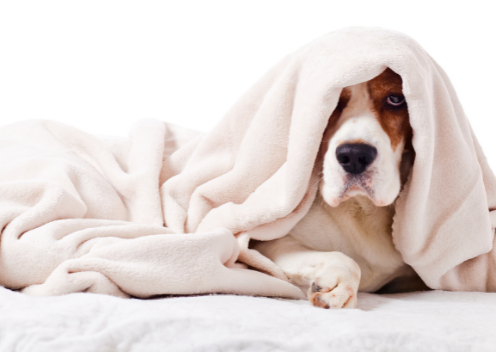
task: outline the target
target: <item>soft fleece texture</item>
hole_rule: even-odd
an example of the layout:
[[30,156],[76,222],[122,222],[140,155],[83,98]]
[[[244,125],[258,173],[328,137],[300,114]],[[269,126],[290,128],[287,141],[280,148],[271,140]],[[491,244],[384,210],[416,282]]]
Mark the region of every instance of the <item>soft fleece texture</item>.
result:
[[358,310],[326,310],[314,307],[307,301],[277,300],[259,297],[225,295],[144,300],[118,298],[105,295],[79,293],[55,297],[31,297],[0,288],[0,350],[22,352],[165,352],[198,352],[202,351],[245,352],[319,352],[324,351],[357,352],[367,351],[396,352],[494,352],[496,344],[494,329],[496,322],[496,296],[488,293],[435,291],[383,296],[363,293],[358,295]]
[[[305,215],[315,196],[319,172],[319,149],[322,136],[343,87],[369,80],[388,67],[401,75],[413,129],[416,160],[409,180],[397,203],[393,229],[394,242],[406,262],[412,266],[430,287],[438,289],[492,291],[496,290],[495,256],[493,250],[495,215],[489,211],[496,208],[496,182],[446,75],[418,44],[405,35],[380,29],[354,28],[330,33],[287,56],[246,93],[211,132],[198,136],[158,121],[147,120],[136,126],[128,138],[98,138],[64,125],[47,121],[24,122],[0,129],[0,226],[2,232],[0,284],[34,295],[52,295],[83,291],[97,292],[123,296],[148,297],[159,294],[188,294],[217,292],[302,298],[302,293],[287,281],[278,267],[248,246],[249,239],[269,240],[283,236]],[[240,262],[261,270],[256,272]]]

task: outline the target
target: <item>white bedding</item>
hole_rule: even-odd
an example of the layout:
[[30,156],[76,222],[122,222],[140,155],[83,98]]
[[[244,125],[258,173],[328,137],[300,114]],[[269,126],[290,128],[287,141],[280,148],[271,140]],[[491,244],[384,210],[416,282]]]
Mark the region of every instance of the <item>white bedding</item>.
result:
[[124,299],[99,294],[79,293],[55,297],[32,297],[0,288],[0,351],[147,351],[337,351],[341,352],[354,351],[496,351],[496,294],[435,291],[393,295],[359,294],[359,310],[327,310],[311,307],[308,302],[226,295],[170,298],[148,300]]

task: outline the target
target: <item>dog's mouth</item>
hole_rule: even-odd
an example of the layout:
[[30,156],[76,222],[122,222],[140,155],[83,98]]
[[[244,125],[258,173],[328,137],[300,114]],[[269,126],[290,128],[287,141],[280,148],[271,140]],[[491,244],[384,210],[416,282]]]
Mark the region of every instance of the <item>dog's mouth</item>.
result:
[[370,186],[372,182],[371,177],[362,173],[361,175],[348,175],[347,180],[344,185],[340,198],[344,201],[357,195],[365,195],[369,197],[374,202],[374,190]]
[[377,199],[373,186],[373,177],[369,172],[357,175],[353,175],[349,174],[343,177],[343,183],[339,190],[335,189],[333,191],[329,189],[325,181],[322,179],[321,188],[321,192],[324,199],[330,206],[336,207],[343,202],[351,198],[358,196],[364,196],[368,198],[377,206],[383,206],[387,205],[383,200]]
[[339,203],[343,202],[349,199],[359,195],[368,197],[373,203],[377,205],[377,202],[375,198],[375,193],[372,187],[371,189],[372,180],[371,176],[366,174],[362,174],[358,175],[347,175],[346,180],[343,186],[343,190],[338,198],[340,199]]

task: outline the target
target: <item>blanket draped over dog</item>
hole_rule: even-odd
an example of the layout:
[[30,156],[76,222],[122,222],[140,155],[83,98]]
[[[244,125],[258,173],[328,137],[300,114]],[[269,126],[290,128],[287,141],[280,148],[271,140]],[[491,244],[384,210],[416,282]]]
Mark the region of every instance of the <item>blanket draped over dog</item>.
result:
[[0,133],[0,227],[1,231],[0,284],[33,295],[55,295],[81,291],[140,297],[169,294],[230,293],[303,298],[301,291],[290,283],[274,263],[248,247],[249,239],[270,240],[286,235],[308,210],[315,196],[319,177],[319,150],[322,136],[343,87],[370,80],[388,67],[400,74],[414,132],[415,163],[405,188],[397,201],[393,229],[393,238],[396,248],[429,286],[436,289],[496,291],[496,255],[493,250],[496,201],[496,182],[446,74],[415,41],[399,33],[379,29],[353,28],[328,34],[284,58],[242,97],[210,133],[200,134],[155,120],[143,120],[135,126],[129,137],[97,137],[59,123],[47,121],[30,121],[2,127]]

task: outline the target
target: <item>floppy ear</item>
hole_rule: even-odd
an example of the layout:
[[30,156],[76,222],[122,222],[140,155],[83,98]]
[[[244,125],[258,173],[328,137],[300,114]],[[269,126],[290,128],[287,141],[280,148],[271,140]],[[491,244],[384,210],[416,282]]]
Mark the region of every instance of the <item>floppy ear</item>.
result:
[[[339,100],[338,104],[333,111],[328,120],[327,125],[325,129],[323,134],[320,148],[317,157],[316,161],[322,164],[326,152],[327,152],[330,140],[335,131],[334,132],[334,127],[335,127],[341,115],[341,111],[339,108]],[[322,165],[320,165],[320,171],[322,171]]]
[[400,177],[402,186],[404,186],[406,183],[411,172],[414,163],[415,157],[415,153],[414,149],[404,150],[400,164]]

